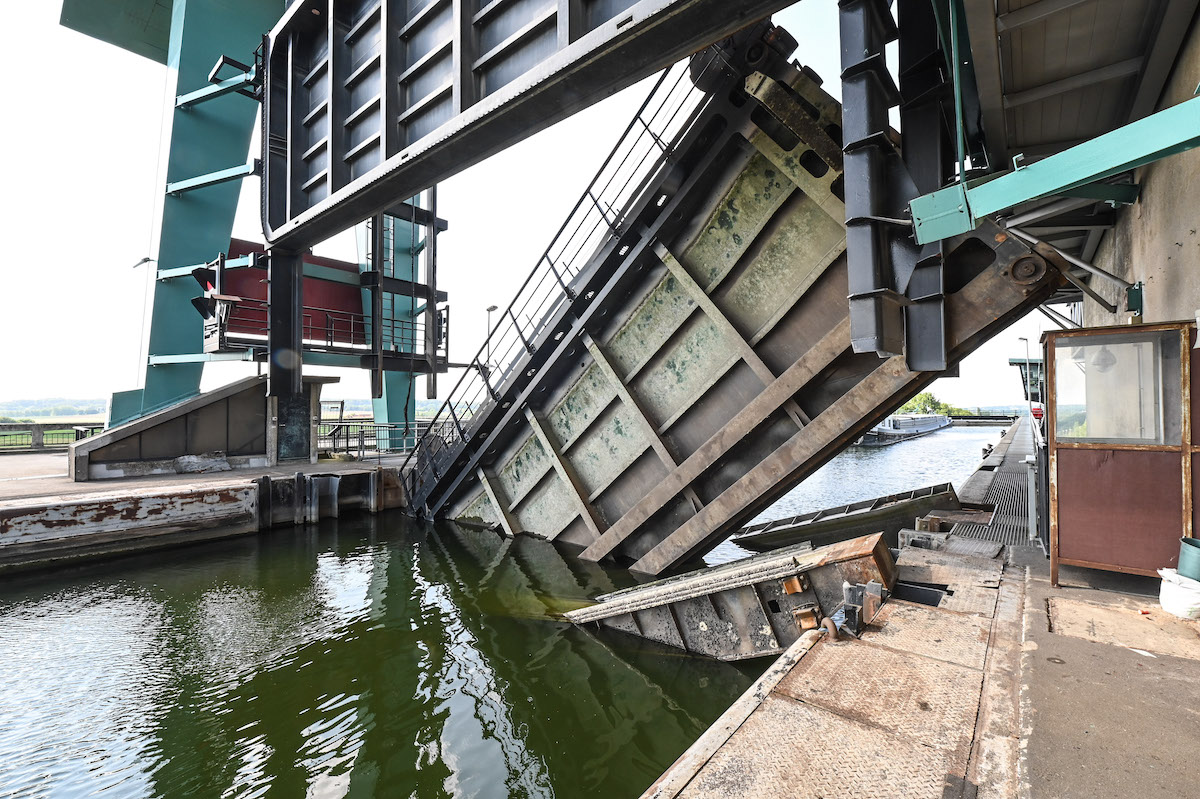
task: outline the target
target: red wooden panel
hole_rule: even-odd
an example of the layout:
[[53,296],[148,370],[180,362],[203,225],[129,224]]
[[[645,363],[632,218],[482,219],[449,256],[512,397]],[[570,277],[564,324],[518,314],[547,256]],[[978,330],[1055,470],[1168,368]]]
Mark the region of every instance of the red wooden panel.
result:
[[[367,344],[362,292],[359,286],[306,277],[303,281],[304,335],[306,339],[324,340],[328,334],[335,344]],[[266,335],[267,321],[266,301],[267,295],[266,273],[256,269],[233,269],[225,272],[223,292],[249,300],[233,311],[228,326],[229,332],[239,334]],[[356,264],[307,254],[304,263],[315,264],[350,274],[357,281],[360,270]],[[262,245],[242,240],[233,239],[227,257],[235,258],[264,250]]]
[[1059,553],[1061,558],[1129,568],[1157,569],[1177,564],[1183,525],[1181,454],[1172,452],[1115,451],[1060,449],[1057,454]]
[[[1191,482],[1189,489],[1192,493],[1193,536],[1200,536],[1200,503],[1197,502],[1195,491],[1195,484],[1196,478],[1200,471],[1200,454],[1191,454],[1192,461]],[[1193,419],[1193,425],[1197,420]]]

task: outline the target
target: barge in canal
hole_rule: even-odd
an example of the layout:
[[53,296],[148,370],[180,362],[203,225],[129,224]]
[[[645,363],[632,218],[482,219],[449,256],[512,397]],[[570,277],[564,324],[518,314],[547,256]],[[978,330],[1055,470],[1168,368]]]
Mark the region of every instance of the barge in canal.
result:
[[937,414],[893,414],[872,428],[857,441],[855,445],[873,447],[885,446],[926,435],[952,425],[952,421],[948,416]]

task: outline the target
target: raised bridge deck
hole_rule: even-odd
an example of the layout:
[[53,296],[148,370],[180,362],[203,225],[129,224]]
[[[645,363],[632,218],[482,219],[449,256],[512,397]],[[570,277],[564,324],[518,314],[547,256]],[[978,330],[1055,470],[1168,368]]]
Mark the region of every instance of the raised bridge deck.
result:
[[[841,176],[840,108],[811,74],[774,55],[754,67],[727,61],[693,62],[702,95],[682,76],[647,103],[625,139],[575,211],[586,242],[571,249],[557,239],[492,334],[492,344],[478,356],[413,456],[412,505],[428,514],[480,521],[578,545],[585,560],[614,559],[641,573],[658,574],[705,553],[937,377],[938,372],[911,371],[904,357],[852,351],[847,297],[851,292],[846,252],[846,191]],[[948,361],[951,365],[1052,293],[1059,279],[1051,252],[1034,251],[989,224],[945,245],[944,312]],[[651,166],[622,180],[609,165],[626,163],[637,152]]]

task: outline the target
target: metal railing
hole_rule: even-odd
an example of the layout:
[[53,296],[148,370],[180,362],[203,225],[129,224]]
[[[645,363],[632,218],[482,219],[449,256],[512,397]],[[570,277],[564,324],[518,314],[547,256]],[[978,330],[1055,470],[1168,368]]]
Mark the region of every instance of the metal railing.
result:
[[[332,348],[369,350],[371,318],[366,314],[305,306],[302,316],[302,339],[306,344]],[[425,352],[425,322],[423,318],[412,320],[385,317],[381,322],[384,349],[421,355]],[[266,343],[268,322],[268,303],[262,300],[244,299],[233,307],[227,326],[230,338],[255,337]],[[437,340],[437,354],[444,356],[447,337],[441,330]]]
[[617,143],[511,301],[499,314],[497,321],[405,462],[406,467],[416,457],[413,496],[422,496],[419,486],[439,479],[469,439],[472,425],[499,400],[500,390],[525,369],[524,361],[534,354],[536,342],[558,310],[577,298],[576,287],[582,272],[602,249],[625,232],[626,217],[653,178],[668,165],[679,140],[707,105],[708,96],[689,80],[689,63],[685,60],[663,72]]
[[90,424],[75,426],[68,422],[62,423],[8,423],[0,424],[0,451],[20,451],[65,448],[75,441],[89,437],[104,428],[103,424]]
[[341,420],[323,420],[318,423],[318,451],[331,454],[336,453],[354,455],[359,458],[389,454],[401,454],[411,451],[429,427],[429,420],[421,419],[408,424],[384,424],[365,421]]

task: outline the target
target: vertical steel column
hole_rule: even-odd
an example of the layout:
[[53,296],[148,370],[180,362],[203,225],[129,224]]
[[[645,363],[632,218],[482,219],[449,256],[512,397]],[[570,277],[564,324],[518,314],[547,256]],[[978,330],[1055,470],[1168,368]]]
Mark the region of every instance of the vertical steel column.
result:
[[300,253],[277,250],[270,250],[268,262],[268,396],[281,398],[301,394],[302,388],[302,257]]
[[303,389],[302,370],[302,253],[277,250],[270,250],[268,264],[268,371],[267,394],[272,400],[274,410],[272,423],[276,425],[276,455],[278,460],[308,460],[311,450],[311,410],[309,400]]
[[904,294],[920,254],[911,237],[911,225],[904,216],[907,204],[917,193],[890,135],[888,112],[901,99],[885,63],[885,45],[899,37],[886,0],[842,0],[839,11],[841,47],[844,153],[849,294],[852,345],[855,352],[876,352],[882,357],[905,353]]
[[[359,227],[360,269],[366,271],[379,270],[379,278],[388,277],[418,283],[417,264],[417,239],[413,223],[389,214],[384,214]],[[379,424],[399,426],[395,431],[379,430],[376,444],[382,449],[404,449],[415,443],[416,398],[413,391],[414,374],[410,372],[382,371],[378,373],[381,391],[376,395],[374,383],[372,406],[374,421]],[[376,313],[374,289],[363,288],[363,313],[380,320],[380,349],[388,345],[397,352],[413,353],[413,342],[405,334],[406,326],[414,324],[415,313],[410,313],[410,309],[421,312],[415,301],[407,296],[378,291],[381,306]],[[368,238],[367,229],[373,230],[379,226],[379,237]],[[393,325],[389,340],[386,334],[386,324]]]
[[[946,105],[950,100],[949,69],[939,40],[937,18],[930,0],[897,0],[899,26],[899,81],[903,160],[918,193],[929,193],[943,186],[953,171],[954,150],[947,125]],[[945,292],[943,246],[939,244],[922,247],[906,293],[910,303],[905,309],[905,336],[909,367],[915,371],[938,371],[946,369]],[[952,120],[954,111],[952,103],[949,109]]]
[[[372,219],[370,225],[370,267],[374,274],[375,279],[371,287],[369,317],[371,347],[374,358],[371,373],[371,394],[373,399],[383,398],[384,388],[383,351],[383,293],[382,280],[384,272],[385,252],[385,223],[383,214],[379,214]],[[393,296],[393,318],[395,300]]]
[[438,341],[437,274],[437,186],[428,189],[428,209],[431,221],[425,227],[424,251],[425,273],[425,280],[429,293],[425,309],[425,320],[424,353],[428,368],[426,386],[428,399],[437,399],[437,382],[436,357]]

